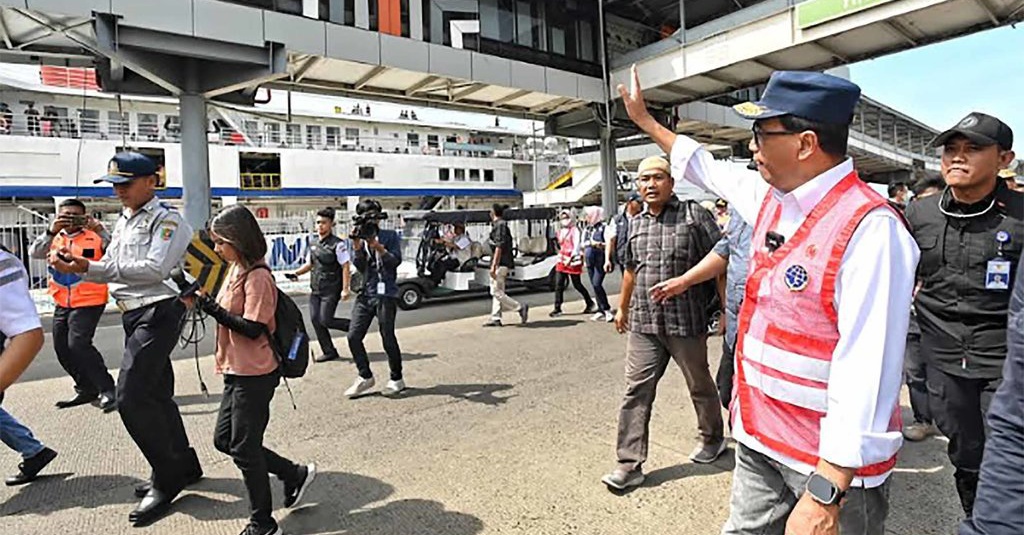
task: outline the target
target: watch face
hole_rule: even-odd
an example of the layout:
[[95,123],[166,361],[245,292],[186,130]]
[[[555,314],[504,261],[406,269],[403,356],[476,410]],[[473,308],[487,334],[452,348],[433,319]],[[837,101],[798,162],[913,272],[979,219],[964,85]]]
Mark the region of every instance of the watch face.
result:
[[825,478],[817,474],[813,474],[808,481],[807,486],[807,490],[819,501],[823,503],[829,504],[833,501],[836,490],[832,483]]

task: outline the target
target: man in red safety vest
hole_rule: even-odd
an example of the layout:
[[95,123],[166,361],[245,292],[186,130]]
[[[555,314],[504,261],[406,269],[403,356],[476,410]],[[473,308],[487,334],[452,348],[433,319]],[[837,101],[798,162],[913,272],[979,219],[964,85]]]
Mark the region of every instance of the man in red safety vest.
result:
[[[50,268],[49,292],[56,305],[53,321],[53,344],[60,364],[74,381],[76,394],[72,399],[56,402],[57,408],[66,408],[95,402],[105,413],[116,409],[115,383],[107,369],[102,356],[93,344],[93,337],[108,300],[107,284],[87,282],[78,274],[62,274]],[[71,197],[60,203],[57,216],[49,228],[35,240],[30,249],[32,258],[44,259],[66,247],[75,255],[94,260],[102,258],[110,237],[101,223],[87,214],[85,203]]]
[[[732,415],[733,434],[737,443],[730,516],[722,532],[729,535],[758,533],[816,535],[882,534],[888,510],[887,485],[902,439],[898,402],[902,376],[902,362],[919,251],[900,214],[860,179],[847,152],[849,128],[861,89],[847,80],[815,72],[775,72],[758,101],[736,105],[738,114],[753,121],[753,137],[749,145],[758,174],[714,159],[698,142],[660,126],[647,111],[634,68],[631,91],[618,87],[633,121],[671,155],[673,175],[723,198],[754,227],[749,275],[738,323]],[[677,276],[653,288],[656,299],[680,293],[685,287]]]

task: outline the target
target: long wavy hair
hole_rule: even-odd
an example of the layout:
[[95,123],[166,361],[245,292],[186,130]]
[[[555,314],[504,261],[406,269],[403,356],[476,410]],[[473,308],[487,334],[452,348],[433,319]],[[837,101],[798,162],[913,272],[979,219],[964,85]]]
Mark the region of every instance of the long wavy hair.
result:
[[210,224],[210,230],[237,250],[242,258],[244,267],[248,268],[263,260],[268,250],[265,238],[254,215],[244,206],[236,204],[225,207],[219,211]]

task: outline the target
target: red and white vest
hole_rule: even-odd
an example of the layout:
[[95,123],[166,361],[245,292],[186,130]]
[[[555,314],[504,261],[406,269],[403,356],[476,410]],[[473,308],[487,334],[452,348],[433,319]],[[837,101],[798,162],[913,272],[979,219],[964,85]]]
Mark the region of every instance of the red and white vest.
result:
[[[828,413],[827,390],[833,353],[839,339],[834,293],[840,264],[852,235],[868,212],[887,203],[852,172],[837,184],[812,211],[792,237],[772,254],[764,246],[766,233],[777,225],[782,205],[775,195],[768,194],[759,214],[752,238],[753,249],[745,298],[740,311],[736,355],[736,385],[733,403],[739,402],[744,430],[768,448],[787,457],[812,466],[819,461],[820,420]],[[856,477],[878,476],[889,472],[896,463],[895,455],[888,460],[857,469]],[[888,431],[899,431],[901,423],[898,405],[893,408]]]

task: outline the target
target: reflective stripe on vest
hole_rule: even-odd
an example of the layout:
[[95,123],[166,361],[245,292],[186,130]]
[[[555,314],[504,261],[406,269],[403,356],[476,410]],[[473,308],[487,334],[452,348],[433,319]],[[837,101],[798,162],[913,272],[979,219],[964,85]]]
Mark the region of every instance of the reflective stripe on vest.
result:
[[[767,196],[759,214],[752,238],[753,251],[745,298],[740,311],[736,353],[737,367],[735,402],[739,402],[745,431],[767,447],[787,457],[812,466],[817,464],[820,439],[820,421],[828,412],[828,385],[832,357],[839,338],[837,318],[834,303],[835,284],[840,264],[850,239],[864,217],[874,208],[888,205],[882,198],[862,182],[854,171],[838,183],[812,211],[791,238],[773,253],[762,249],[766,233],[775,227],[780,217],[781,205],[774,195]],[[888,460],[858,469],[855,475],[863,477],[885,474],[896,464],[894,456]],[[894,405],[888,431],[899,431],[899,407]],[[793,273],[802,273],[805,277],[792,277]]]
[[[49,292],[56,305],[66,308],[75,308],[104,305],[108,302],[108,288],[106,284],[85,281],[80,274],[62,274],[50,268]],[[50,249],[54,251],[66,246],[76,256],[83,256],[91,260],[98,260],[102,258],[103,254],[102,238],[96,233],[86,228],[72,237],[62,232],[53,238]],[[86,250],[91,250],[92,255],[85,255]]]

